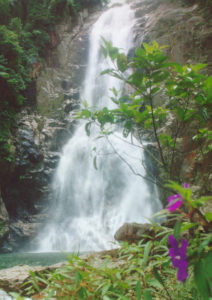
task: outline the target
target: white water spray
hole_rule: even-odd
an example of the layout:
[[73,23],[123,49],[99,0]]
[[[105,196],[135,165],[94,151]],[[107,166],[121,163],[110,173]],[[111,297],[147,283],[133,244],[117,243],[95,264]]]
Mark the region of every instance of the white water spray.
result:
[[[123,141],[117,132],[118,138],[111,137],[112,148],[104,139],[95,140],[95,132],[91,137],[87,137],[83,123],[79,123],[78,128],[63,150],[53,183],[56,202],[52,209],[52,221],[43,231],[39,251],[84,251],[108,249],[112,247],[111,242],[115,232],[124,222],[134,222],[143,223],[159,208],[159,204],[154,187],[150,188],[142,178],[134,175],[126,164],[115,154],[111,155],[114,149],[136,170],[145,175],[141,163],[143,153],[141,149]],[[109,67],[101,52],[101,35],[107,40],[112,41],[113,45],[122,49],[126,54],[132,46],[132,30],[134,23],[134,14],[128,5],[111,8],[104,13],[94,25],[90,37],[89,61],[83,90],[81,96],[91,106],[95,105],[99,108],[106,106],[111,108],[112,101],[109,100],[109,89],[115,87],[118,91],[122,87],[120,81],[109,76],[99,76],[100,72]],[[91,153],[94,147],[101,150],[102,156],[98,163],[98,170],[94,169]]]

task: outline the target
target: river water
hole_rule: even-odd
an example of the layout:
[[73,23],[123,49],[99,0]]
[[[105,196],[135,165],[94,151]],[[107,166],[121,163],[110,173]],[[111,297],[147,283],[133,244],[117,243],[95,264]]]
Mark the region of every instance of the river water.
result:
[[[156,211],[161,207],[157,195],[156,188],[147,184],[144,179],[133,174],[127,165],[114,153],[114,149],[138,172],[145,176],[145,171],[142,166],[143,152],[139,147],[132,146],[129,140],[123,139],[118,131],[110,140],[113,146],[103,139],[96,139],[98,132],[93,130],[90,137],[86,135],[84,122],[80,121],[75,133],[64,147],[61,157],[52,185],[54,192],[54,198],[50,214],[52,218],[40,234],[40,244],[37,250],[41,252],[58,251],[86,251],[107,249],[113,247],[113,237],[116,230],[125,222],[133,222],[144,223]],[[89,59],[81,94],[82,102],[85,98],[89,106],[95,106],[99,108],[107,107],[112,108],[114,104],[110,100],[110,88],[115,87],[118,91],[123,88],[120,81],[109,76],[100,76],[100,72],[110,66],[110,62],[104,59],[101,49],[102,41],[102,36],[107,40],[112,41],[113,45],[127,53],[133,48],[133,27],[135,23],[134,14],[129,5],[124,5],[110,8],[104,12],[93,26],[90,35]],[[98,171],[94,168],[92,156],[93,149],[97,149],[98,153],[97,161]]]

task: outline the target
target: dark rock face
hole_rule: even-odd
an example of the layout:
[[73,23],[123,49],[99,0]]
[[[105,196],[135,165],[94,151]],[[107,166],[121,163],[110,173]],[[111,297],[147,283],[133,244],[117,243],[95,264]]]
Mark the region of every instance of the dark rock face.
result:
[[138,47],[143,42],[149,43],[153,40],[157,41],[161,45],[168,45],[166,51],[171,60],[181,63],[187,63],[188,58],[191,63],[197,63],[207,58],[208,67],[208,71],[211,71],[211,46],[211,32],[212,34],[211,26],[207,25],[212,21],[205,14],[197,4],[185,5],[185,1],[172,1],[160,0],[156,1],[152,0],[133,0],[131,3],[132,8],[135,9],[136,20],[135,31],[135,43]]
[[[74,25],[72,19],[67,20],[66,23],[56,26],[56,31],[61,41],[57,48],[53,51],[40,75],[37,80],[37,105],[39,113],[46,116],[63,119],[69,115],[70,117],[70,110],[76,109],[80,99],[80,88],[85,77],[85,72],[87,64],[87,59],[89,44],[89,31],[92,25],[101,13],[100,8],[99,11],[88,14],[88,10],[84,10],[80,15],[78,22],[79,23]],[[73,103],[70,108],[70,101],[67,105],[63,102],[69,100]],[[64,111],[64,104],[66,108]]]
[[7,211],[1,195],[1,190],[0,193],[0,244],[8,237],[9,231],[9,218],[8,213]]
[[27,104],[33,107],[37,106],[36,105],[36,97],[37,89],[36,82],[37,81],[33,80],[32,81],[27,88],[24,93],[24,95],[27,100]]
[[23,111],[19,122],[15,140],[16,156],[15,166],[9,180],[5,185],[2,191],[2,194],[6,208],[10,218],[9,234],[7,239],[2,245],[2,252],[16,250],[24,246],[35,233],[40,223],[45,221],[40,213],[45,207],[48,202],[48,197],[50,197],[51,181],[60,156],[59,152],[64,144],[70,136],[70,131],[66,122],[45,118],[33,113],[30,115],[25,111]]

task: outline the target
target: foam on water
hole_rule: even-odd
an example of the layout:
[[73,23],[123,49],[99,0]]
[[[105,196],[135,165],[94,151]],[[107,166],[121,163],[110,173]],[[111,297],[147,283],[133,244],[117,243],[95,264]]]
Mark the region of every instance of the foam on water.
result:
[[[158,210],[160,206],[155,187],[150,187],[141,177],[135,176],[126,164],[115,154],[111,155],[114,149],[136,170],[144,175],[146,175],[141,163],[144,158],[141,148],[130,145],[130,140],[124,140],[118,131],[115,137],[111,137],[110,141],[112,145],[103,139],[95,139],[97,133],[94,129],[89,138],[85,133],[84,123],[80,122],[78,128],[64,148],[55,176],[53,184],[55,199],[51,212],[52,216],[51,222],[45,227],[40,235],[40,242],[39,251],[82,251],[99,250],[111,248],[115,231],[125,222],[135,222],[142,223],[147,221],[154,211]],[[105,60],[101,52],[102,36],[107,40],[112,41],[113,45],[122,49],[126,53],[133,47],[132,32],[134,24],[134,14],[128,5],[124,5],[111,8],[104,12],[94,25],[90,35],[89,60],[82,92],[80,97],[86,100],[90,106],[96,105],[99,109],[105,106],[111,108],[114,104],[109,100],[110,88],[114,87],[119,91],[122,87],[122,83],[118,80],[109,76],[100,76],[101,71],[108,68],[111,62]],[[100,149],[101,157],[98,161],[98,171],[94,168],[91,154],[94,147]]]

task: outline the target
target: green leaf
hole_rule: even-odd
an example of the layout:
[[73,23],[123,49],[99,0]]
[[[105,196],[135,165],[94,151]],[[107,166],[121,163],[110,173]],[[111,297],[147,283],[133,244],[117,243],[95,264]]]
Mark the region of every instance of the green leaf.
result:
[[88,106],[88,104],[86,100],[85,101],[84,99],[83,104],[86,109]]
[[97,165],[97,157],[95,156],[93,160],[93,164],[95,169],[98,170]]
[[146,289],[144,291],[144,300],[152,300],[152,296],[150,290]]
[[114,47],[108,47],[108,52],[111,59],[113,62],[116,58],[117,60],[118,54],[119,56],[119,52],[118,48]]
[[153,51],[153,47],[150,45],[146,43],[144,43],[142,44],[147,54],[154,52]]
[[[12,292],[8,294],[12,295],[11,296],[17,300],[23,300],[26,298],[21,296],[17,293],[13,292]],[[5,299],[6,299],[6,298],[5,297]],[[2,298],[2,300],[3,300],[3,299]]]
[[127,70],[127,58],[125,54],[123,53],[122,53],[118,55],[117,60],[117,64],[119,71],[123,72]]
[[119,103],[119,102],[116,98],[112,97],[110,98],[112,102],[118,105]]
[[106,296],[103,296],[103,300],[110,300],[112,299]]
[[[152,43],[155,49],[159,49],[159,45],[156,41],[152,41]],[[160,49],[168,47],[169,46],[162,46]]]
[[114,71],[112,70],[114,69],[109,68],[111,69],[107,68],[109,69],[104,70],[99,74],[102,75],[109,74]]
[[91,116],[91,112],[90,111],[86,109],[82,109],[81,114],[80,114],[82,118],[85,117],[85,118],[89,118]]
[[139,280],[136,285],[136,290],[137,300],[141,300],[141,284],[140,280]]
[[198,226],[198,224],[196,223],[183,222],[181,228],[180,233],[184,233],[183,232],[188,230],[196,226]]
[[33,286],[37,292],[40,292],[40,288],[37,283],[38,282],[32,281],[31,282]]
[[101,49],[105,59],[106,58],[107,58],[108,53],[106,48],[103,46],[101,46]]
[[204,89],[207,91],[208,95],[208,102],[211,103],[212,101],[212,76],[208,77],[204,83]]
[[75,276],[76,286],[79,287],[81,279],[82,279],[82,277],[79,271],[76,271]]
[[212,212],[209,212],[205,213],[205,216],[208,221],[212,221]]
[[184,121],[185,113],[184,109],[181,107],[177,107],[177,109],[175,109],[175,111],[179,120],[182,121]]
[[[209,282],[210,280],[212,285],[212,283],[211,279],[212,281],[212,251],[210,251],[206,257],[205,260],[205,267],[206,275],[208,279]],[[210,296],[212,296],[211,294]]]
[[208,201],[212,200],[212,196],[205,196],[203,197],[202,197],[198,199],[196,199],[193,201],[195,205],[195,207],[198,207],[203,206],[204,203]]
[[194,277],[195,283],[200,294],[202,300],[209,300],[209,292],[207,282],[205,275],[205,268],[203,260],[200,260],[194,267]]
[[149,285],[155,288],[159,289],[163,289],[163,286],[158,280],[154,279],[149,279],[148,282]]
[[195,207],[195,202],[191,200],[191,198],[192,192],[190,188],[185,188],[173,181],[169,181],[169,184],[165,185],[168,187],[176,191],[183,197],[184,201],[188,202],[190,206]]
[[206,248],[209,243],[211,242],[212,238],[210,235],[209,237],[202,242],[198,248],[198,253],[200,254],[202,250]]
[[111,283],[109,283],[105,285],[102,289],[102,295],[105,295],[107,291],[108,291],[111,286]]
[[144,256],[142,265],[145,266],[147,264],[149,256],[150,251],[152,247],[152,242],[150,241],[148,241],[145,246],[144,251]]
[[86,122],[85,129],[87,136],[90,136],[90,130],[92,123],[92,121],[87,123]]
[[159,282],[162,286],[163,284],[163,280],[156,268],[154,266],[153,271],[153,273],[155,277]]
[[178,239],[179,236],[181,232],[181,228],[182,224],[178,219],[176,223],[175,222],[174,230],[173,234],[176,239]]
[[0,76],[6,79],[10,78],[10,75],[8,73],[4,72],[0,72]]
[[172,136],[162,133],[159,135],[159,139],[161,143],[164,147],[174,147],[174,140],[170,137]]
[[152,89],[151,92],[153,94],[158,93],[156,92],[160,91],[160,87],[156,87]]
[[208,64],[199,64],[195,65],[191,65],[190,68],[194,71],[196,72],[208,66],[206,65]]
[[113,91],[112,92],[116,98],[118,95],[118,91],[113,87],[109,89],[111,90],[109,91]]

